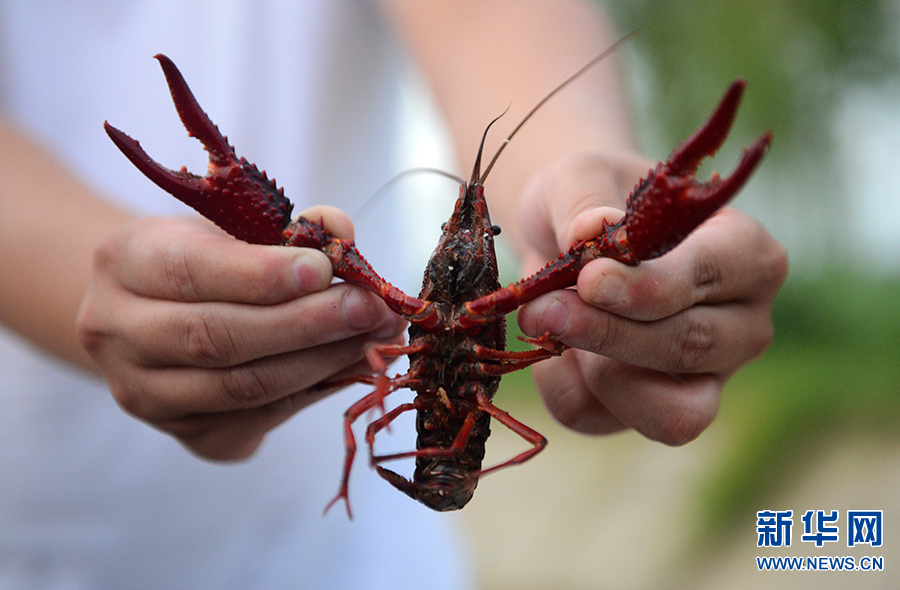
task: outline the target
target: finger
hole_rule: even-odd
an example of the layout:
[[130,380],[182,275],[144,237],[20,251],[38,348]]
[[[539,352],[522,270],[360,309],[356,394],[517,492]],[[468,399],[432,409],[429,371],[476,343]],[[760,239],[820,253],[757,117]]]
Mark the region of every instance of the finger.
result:
[[[276,305],[252,305],[228,303],[195,303],[187,304],[150,300],[138,300],[143,303],[121,313],[112,310],[111,325],[116,325],[123,336],[119,352],[131,361],[149,367],[160,366],[230,367],[256,359],[339,341],[365,333],[384,331],[392,335],[405,326],[405,322],[389,310],[382,300],[366,290],[346,284],[336,284],[328,289]],[[141,340],[125,339],[134,334]]]
[[323,222],[325,229],[330,235],[343,239],[354,239],[354,228],[349,216],[344,212],[336,207],[325,205],[317,205],[306,209],[299,214],[299,216],[316,223]]
[[562,356],[546,360],[533,366],[533,378],[540,394],[550,413],[562,424],[576,431],[588,434],[608,434],[622,430],[628,427],[617,418],[595,397],[585,388],[575,355],[567,351]]
[[[154,424],[169,422],[196,414],[217,413],[263,407],[300,392],[305,392],[320,382],[330,380],[350,367],[357,366],[364,358],[363,345],[374,340],[372,335],[363,335],[340,342],[323,345],[312,349],[268,357],[233,367],[217,369],[201,369],[190,367],[151,369],[132,367],[123,376],[108,379],[116,401],[129,413]],[[301,398],[311,403],[328,394],[327,390],[314,390]],[[385,341],[400,342],[403,337],[398,335]]]
[[739,301],[747,302],[770,301],[783,282],[787,272],[787,257],[784,249],[758,222],[734,209],[725,209],[705,222],[679,246],[661,258],[630,267],[608,260],[593,261],[583,269],[578,280],[578,292],[583,300],[597,307],[631,319],[648,321],[668,317],[699,303],[710,304]]
[[94,261],[100,270],[116,278],[124,288],[144,297],[188,302],[215,301],[261,304],[277,303],[326,288],[331,281],[331,264],[323,253],[310,249],[251,245],[230,237],[219,231],[201,227],[195,222],[168,219],[143,220],[99,249]]
[[582,153],[561,158],[537,174],[524,189],[519,210],[519,227],[523,228],[522,242],[528,247],[539,251],[544,259],[552,259],[558,252],[567,250],[576,239],[583,239],[578,236],[577,220],[583,214],[599,207],[618,207],[619,212],[612,221],[621,217],[621,210],[624,206],[624,197],[634,185],[635,181],[648,170],[650,163],[642,158],[631,155],[619,155],[614,158],[598,154]]
[[299,411],[321,397],[317,392],[305,391],[285,397],[278,401],[261,407],[210,414],[198,414],[170,421],[161,422],[157,426],[175,436],[194,453],[207,459],[219,461],[233,461],[247,458],[259,447],[267,432],[279,425]]
[[559,378],[563,371],[580,375],[578,380],[569,379],[566,389],[541,391],[548,409],[564,424],[578,431],[589,433],[606,433],[618,428],[630,427],[651,439],[671,445],[682,445],[694,439],[710,425],[717,414],[723,381],[712,375],[677,376],[644,369],[576,351],[568,351],[568,364],[544,362],[535,367],[536,378],[540,371],[542,381],[552,381]]
[[562,290],[545,295],[520,309],[518,320],[521,328],[526,335],[537,336],[546,333],[571,347],[587,351],[641,367],[669,373],[728,373],[760,354],[771,340],[773,331],[767,307],[742,304],[699,305],[669,317],[649,322],[637,321],[599,310],[585,303],[572,290]]
[[[223,461],[244,459],[251,455],[261,443],[267,432],[281,424],[302,409],[341,388],[329,388],[309,387],[262,406],[221,412],[193,414],[185,417],[159,421],[157,426],[175,436],[193,452],[208,459]],[[355,375],[371,374],[372,369],[367,360],[363,359],[327,377],[327,381],[339,381]],[[386,342],[399,344],[403,342],[402,336]]]

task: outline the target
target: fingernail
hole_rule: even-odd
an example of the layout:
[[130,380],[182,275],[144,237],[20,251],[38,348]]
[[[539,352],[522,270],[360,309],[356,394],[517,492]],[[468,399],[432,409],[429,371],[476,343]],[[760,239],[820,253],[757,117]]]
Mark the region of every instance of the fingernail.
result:
[[366,331],[380,324],[383,320],[385,311],[382,306],[378,305],[373,296],[354,288],[355,289],[349,289],[343,298],[342,304],[343,310],[347,323],[353,330]]
[[610,308],[615,308],[623,306],[627,303],[625,282],[623,277],[616,273],[609,273],[601,279],[596,290],[591,293],[591,304],[601,307]]
[[537,335],[548,333],[552,336],[558,336],[568,332],[569,315],[566,305],[555,296],[550,295],[538,299],[531,303],[529,307],[529,313],[537,317]]
[[323,289],[329,285],[331,281],[331,269],[326,259],[314,252],[308,252],[300,250],[294,253],[293,266],[293,272],[302,293],[309,293],[319,291]]

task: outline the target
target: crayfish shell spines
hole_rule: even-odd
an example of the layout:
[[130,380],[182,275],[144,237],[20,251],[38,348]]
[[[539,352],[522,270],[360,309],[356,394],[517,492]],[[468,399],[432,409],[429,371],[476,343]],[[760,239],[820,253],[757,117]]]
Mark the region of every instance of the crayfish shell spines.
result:
[[628,253],[636,262],[649,260],[662,256],[677,246],[692,232],[734,197],[747,181],[764,156],[772,141],[772,132],[766,132],[746,148],[736,169],[729,177],[724,179],[715,173],[707,182],[701,182],[691,175],[675,176],[669,172],[670,163],[661,163],[638,185],[627,203],[625,216],[620,223],[612,227],[624,229]]
[[239,162],[218,169],[201,180],[202,187],[200,192],[182,200],[234,237],[248,242],[269,245],[283,244],[283,232],[290,222],[293,205],[285,196],[282,188],[277,187],[274,181],[267,178],[266,173],[242,158]]
[[677,246],[691,233],[738,193],[762,160],[772,142],[772,132],[766,132],[747,147],[733,173],[724,179],[715,173],[707,182],[699,181],[694,175],[702,159],[715,153],[725,140],[736,116],[745,85],[744,80],[736,80],[728,89],[708,120],[690,137],[673,151],[667,161],[661,162],[639,181],[626,202],[626,214],[615,224],[604,222],[601,233],[594,239],[576,243],[536,273],[509,286],[467,303],[459,322],[466,325],[476,324],[497,313],[508,313],[550,291],[567,288],[576,284],[580,270],[590,261],[604,256],[632,266],[659,257]]
[[244,159],[211,165],[209,174],[202,177],[182,169],[176,172],[163,166],[148,156],[138,142],[108,123],[104,123],[106,132],[123,154],[148,178],[158,186],[198,212],[232,236],[250,243],[269,245],[281,244],[283,239],[282,233],[289,223],[293,205],[285,196],[283,191],[258,168]]
[[255,244],[274,245],[283,243],[282,233],[289,223],[293,205],[273,180],[246,159],[237,157],[234,149],[200,106],[179,70],[169,58],[157,53],[156,58],[162,67],[177,112],[189,135],[199,140],[209,154],[209,166],[205,177],[190,173],[185,168],[175,171],[164,167],[149,156],[136,140],[106,122],[103,126],[111,140],[142,173],[161,188],[197,211],[234,237]]
[[[426,399],[438,399],[435,404],[421,403],[417,410],[416,427],[418,435],[417,449],[453,449],[460,430],[467,433],[467,444],[456,452],[422,456],[417,456],[412,481],[380,465],[375,465],[379,474],[400,491],[436,511],[450,511],[462,509],[471,499],[477,486],[485,453],[485,443],[490,434],[490,414],[478,411],[474,404],[463,416],[455,416],[452,407],[447,412],[436,409],[441,403],[439,398],[419,397],[420,402]],[[458,406],[470,405],[456,399],[448,401]]]
[[[409,296],[376,273],[351,241],[329,235],[322,222],[289,219],[293,206],[273,180],[236,152],[198,104],[177,68],[167,57],[157,54],[179,116],[191,136],[198,138],[209,154],[209,168],[205,176],[167,169],[149,157],[135,140],[107,123],[104,127],[114,143],[145,176],[235,237],[254,244],[276,244],[319,249],[331,260],[334,276],[377,294],[389,308],[409,320],[409,345],[370,343],[363,351],[373,371],[326,386],[365,383],[376,389],[346,410],[343,420],[345,459],[339,491],[328,507],[343,500],[350,516],[348,480],[357,448],[352,425],[370,411],[381,409],[383,415],[369,424],[366,435],[370,464],[393,486],[437,511],[461,509],[471,498],[480,476],[530,460],[546,446],[546,438],[492,404],[501,376],[563,353],[566,346],[547,335],[525,340],[536,347],[526,351],[507,351],[504,315],[546,293],[575,285],[582,267],[602,256],[632,265],[658,257],[672,249],[737,194],[760,163],[772,139],[768,132],[749,145],[732,175],[701,182],[694,176],[701,160],[719,150],[734,121],[745,85],[741,80],[732,84],[706,123],[641,180],[627,200],[625,216],[615,224],[604,222],[598,236],[575,244],[535,274],[500,289],[493,238],[500,230],[490,222],[483,184],[504,147],[542,104],[615,48],[616,44],[549,93],[515,128],[480,175],[484,135],[470,182],[460,181],[460,196],[426,269],[420,297]],[[374,451],[375,436],[402,413],[416,411],[418,436],[415,451],[379,456]],[[492,418],[522,438],[531,447],[504,462],[486,469],[481,467]],[[415,457],[416,467],[411,480],[381,466],[387,461]],[[385,397],[402,387],[416,392],[415,400],[385,411]],[[410,368],[405,374],[387,377],[389,360],[407,354]]]
[[621,240],[627,251],[625,263],[650,260],[663,255],[678,245],[701,224],[736,196],[763,158],[772,141],[772,132],[764,133],[746,148],[734,172],[725,179],[714,173],[708,181],[702,182],[696,178],[695,174],[702,160],[715,154],[725,141],[736,117],[746,85],[745,80],[739,79],[732,83],[704,125],[674,150],[665,162],[661,162],[638,183],[626,203],[626,214],[620,222],[611,227],[610,231],[623,229],[627,238]]

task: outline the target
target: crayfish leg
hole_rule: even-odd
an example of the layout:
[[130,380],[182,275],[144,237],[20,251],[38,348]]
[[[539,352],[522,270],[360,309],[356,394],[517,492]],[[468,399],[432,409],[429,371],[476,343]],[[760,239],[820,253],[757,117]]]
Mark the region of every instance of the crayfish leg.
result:
[[496,407],[483,393],[479,393],[477,397],[479,409],[487,413],[492,417],[531,444],[532,448],[528,449],[504,462],[479,472],[480,477],[505,467],[521,464],[532,458],[544,449],[548,442],[546,438],[538,432],[514,418],[508,413]]
[[360,416],[383,402],[384,396],[377,389],[356,402],[344,413],[343,426],[343,433],[345,448],[345,458],[339,490],[337,494],[326,506],[323,515],[327,513],[338,500],[344,500],[348,518],[352,521],[352,513],[349,500],[349,479],[350,473],[357,448],[356,441],[352,429],[353,422]]
[[471,348],[478,361],[470,364],[468,374],[473,377],[499,376],[518,371],[538,362],[560,355],[567,347],[563,344],[545,335],[538,338],[519,338],[525,342],[539,346],[540,348],[524,351],[499,350],[476,344]]
[[[464,450],[467,444],[472,430],[476,422],[476,415],[474,411],[468,413],[464,422],[451,445],[445,448],[439,447],[429,447],[412,451],[397,453],[389,455],[372,456],[373,465],[380,462],[410,458],[432,457],[432,458],[457,456]],[[372,431],[371,440],[367,435],[367,439],[374,443],[374,436],[384,425],[376,426],[381,420],[371,423],[369,427]],[[413,404],[408,404],[414,407],[407,409],[419,409]]]
[[422,346],[405,346],[373,343],[366,346],[365,354],[376,375],[362,375],[343,381],[332,384],[344,385],[359,382],[374,384],[376,389],[355,403],[344,413],[343,432],[345,447],[345,459],[338,493],[325,508],[324,513],[328,512],[332,506],[340,500],[345,502],[348,518],[353,519],[349,501],[349,478],[357,448],[355,437],[352,430],[352,425],[360,416],[373,409],[380,408],[384,418],[397,410],[385,415],[384,400],[391,392],[407,385],[413,379],[408,373],[391,379],[386,376],[388,364],[385,359],[421,351]]
[[464,329],[472,325],[483,323],[504,315],[548,292],[571,287],[577,283],[578,276],[586,261],[583,256],[587,242],[577,242],[567,251],[532,275],[465,304],[464,311],[457,320],[458,326]]

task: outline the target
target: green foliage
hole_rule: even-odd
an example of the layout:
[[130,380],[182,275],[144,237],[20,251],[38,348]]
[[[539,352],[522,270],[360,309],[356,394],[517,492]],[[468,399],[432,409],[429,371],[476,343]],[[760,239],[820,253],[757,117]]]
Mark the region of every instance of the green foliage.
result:
[[[846,235],[831,230],[844,228],[832,122],[847,85],[878,85],[897,77],[900,67],[897,37],[900,3],[883,0],[728,0],[722,1],[632,0],[603,3],[621,31],[641,30],[620,53],[622,68],[638,68],[629,75],[636,80],[636,118],[648,142],[671,149],[698,126],[732,80],[741,77],[748,79],[748,93],[725,151],[745,144],[764,129],[774,130],[775,146],[759,176],[778,170],[769,184],[774,195],[800,204],[786,211],[804,211],[804,218],[789,220],[795,225],[824,224],[825,241],[840,241],[839,249],[846,249]],[[767,354],[737,374],[727,385],[714,429],[724,433],[720,462],[710,466],[707,487],[697,492],[707,520],[706,540],[716,547],[733,525],[746,526],[746,514],[755,512],[802,474],[802,468],[844,437],[900,437],[900,278],[862,270],[833,256],[820,273],[796,272],[777,298],[772,312],[777,334]],[[534,390],[518,382],[506,391],[520,390],[526,400]]]
[[834,0],[811,2],[800,0],[721,0],[717,1],[635,0],[604,3],[621,31],[641,30],[633,42],[634,50],[650,69],[652,99],[648,109],[651,122],[667,145],[674,145],[696,127],[698,114],[708,112],[731,80],[740,77],[748,79],[748,92],[752,94],[741,114],[736,132],[739,137],[742,130],[772,129],[782,150],[804,150],[828,140],[829,122],[841,86],[851,82],[874,83],[896,74],[900,66],[896,49],[891,43],[897,18],[897,4],[879,0]]
[[726,388],[718,426],[729,432],[728,448],[713,476],[701,502],[707,512],[712,534],[721,533],[758,508],[802,472],[803,465],[845,436],[897,437],[900,418],[900,314],[896,313],[900,296],[900,278],[874,280],[835,270],[816,282],[789,284],[775,301],[774,316],[777,328],[775,341],[765,356],[739,373]]
[[[775,194],[788,196],[824,229],[826,242],[831,242],[842,225],[840,165],[835,156],[833,123],[836,111],[849,85],[877,85],[896,78],[900,69],[896,24],[900,21],[900,4],[884,0],[723,0],[719,1],[635,0],[603,3],[621,31],[641,30],[623,53],[622,65],[637,67],[639,122],[650,142],[672,147],[693,130],[732,80],[741,76],[748,81],[747,95],[728,145],[742,145],[763,129],[773,129],[776,143],[761,175],[779,170],[770,183]],[[722,462],[713,472],[702,502],[708,515],[713,538],[795,477],[802,463],[840,433],[851,436],[897,436],[900,412],[900,279],[867,274],[842,266],[815,273],[813,282],[791,279],[774,303],[775,342],[762,358],[739,373],[727,386],[717,426],[729,432]]]

